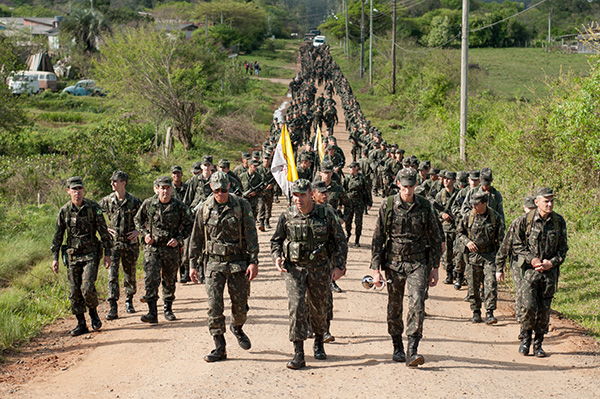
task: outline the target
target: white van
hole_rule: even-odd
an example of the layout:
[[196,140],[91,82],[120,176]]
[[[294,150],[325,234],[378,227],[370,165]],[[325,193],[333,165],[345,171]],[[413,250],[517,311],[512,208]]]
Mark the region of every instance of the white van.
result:
[[323,45],[326,43],[326,39],[325,36],[315,36],[313,40],[313,45],[314,47],[318,47]]
[[23,94],[37,94],[40,90],[38,78],[38,73],[33,71],[20,71],[16,72],[11,72],[7,80],[7,84],[11,92],[18,95]]

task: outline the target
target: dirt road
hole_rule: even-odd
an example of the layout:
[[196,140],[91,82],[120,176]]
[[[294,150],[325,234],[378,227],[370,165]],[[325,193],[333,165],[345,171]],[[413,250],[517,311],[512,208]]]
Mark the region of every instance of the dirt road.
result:
[[[205,286],[178,284],[174,309],[179,321],[168,322],[159,314],[160,325],[152,326],[140,322],[139,317],[147,308],[136,300],[137,314],[129,315],[121,312],[121,319],[105,323],[101,332],[72,338],[66,334],[75,322],[71,318],[52,326],[19,354],[9,358],[0,371],[0,398],[269,398],[282,397],[305,398],[404,398],[515,398],[548,397],[559,398],[600,397],[598,345],[573,324],[554,317],[544,346],[550,357],[543,359],[519,356],[517,336],[519,328],[512,316],[511,303],[506,299],[499,302],[497,326],[473,325],[468,320],[471,315],[468,304],[461,300],[466,293],[442,284],[432,288],[426,306],[425,336],[419,348],[427,363],[415,370],[391,361],[392,345],[386,326],[386,292],[364,290],[359,281],[367,273],[370,260],[370,239],[381,199],[377,199],[372,211],[366,216],[361,248],[350,247],[347,275],[339,283],[345,292],[334,295],[335,317],[331,327],[336,342],[326,345],[327,361],[315,361],[312,356],[312,341],[307,342],[307,368],[297,371],[286,369],[285,364],[291,358],[292,346],[288,339],[287,301],[284,282],[269,256],[269,240],[273,231],[259,232],[261,249],[259,275],[253,284],[248,323],[244,328],[254,344],[249,352],[241,350],[230,333],[226,335],[229,360],[212,364],[201,360],[214,346],[207,327],[207,308]],[[341,122],[334,132],[340,144],[350,158],[350,148]],[[274,215],[279,215],[283,208],[281,203],[275,206]]]

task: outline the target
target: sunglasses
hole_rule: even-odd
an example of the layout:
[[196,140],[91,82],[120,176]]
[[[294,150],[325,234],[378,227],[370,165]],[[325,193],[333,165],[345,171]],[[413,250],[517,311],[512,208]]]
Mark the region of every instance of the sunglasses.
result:
[[228,191],[228,189],[218,188],[220,189],[214,189],[211,191],[215,194],[220,193],[227,193]]

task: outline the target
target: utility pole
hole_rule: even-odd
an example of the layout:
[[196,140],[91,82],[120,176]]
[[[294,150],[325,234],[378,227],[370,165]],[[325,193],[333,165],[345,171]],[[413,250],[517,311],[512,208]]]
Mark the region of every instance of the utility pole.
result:
[[467,162],[466,145],[467,119],[468,95],[468,58],[469,36],[469,10],[470,4],[469,0],[463,0],[462,27],[461,69],[461,91],[460,124],[460,161]]
[[346,49],[345,47],[347,59],[349,59],[349,30],[348,11],[348,5],[347,1],[349,0],[344,0],[345,23],[346,37]]
[[396,0],[393,0],[392,3],[392,59],[392,81],[391,94],[395,94],[396,69]]
[[370,38],[369,59],[369,85],[372,86],[373,84],[373,0],[370,0]]
[[549,10],[548,15],[548,33],[547,40],[549,44],[551,40],[551,30],[552,12],[552,6]]
[[361,80],[364,76],[364,33],[365,35],[364,28],[365,19],[364,6],[364,2],[367,0],[360,0],[361,2],[361,49],[360,76]]

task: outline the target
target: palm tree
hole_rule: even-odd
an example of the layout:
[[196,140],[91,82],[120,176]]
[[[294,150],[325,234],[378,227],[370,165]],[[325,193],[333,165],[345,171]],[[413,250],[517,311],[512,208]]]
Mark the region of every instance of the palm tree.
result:
[[95,9],[77,9],[67,16],[61,25],[61,29],[70,34],[74,37],[77,44],[81,46],[85,51],[90,52],[94,51],[98,40],[104,32],[109,32],[110,28],[107,20],[102,13]]

